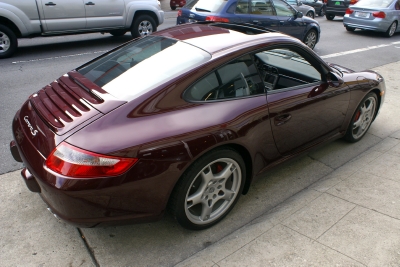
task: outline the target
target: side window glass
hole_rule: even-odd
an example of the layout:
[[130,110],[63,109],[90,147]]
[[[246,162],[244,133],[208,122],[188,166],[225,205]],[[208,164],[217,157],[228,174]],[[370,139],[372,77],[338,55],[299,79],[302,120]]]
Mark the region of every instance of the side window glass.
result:
[[247,14],[249,13],[249,9],[248,0],[238,0],[237,3],[235,13],[238,14]]
[[295,12],[289,4],[281,0],[273,0],[274,5],[276,10],[276,14],[279,16],[284,16],[291,17],[295,15]]
[[281,49],[273,49],[261,52],[255,54],[255,60],[261,74],[265,87],[269,90],[276,90],[290,88],[318,82],[322,82],[321,73],[316,69],[305,59],[298,53],[289,49],[283,48]]
[[257,71],[257,69],[250,55],[246,55],[223,66],[203,78],[191,87],[185,92],[184,97],[190,101],[206,101],[237,98],[261,94],[264,94],[264,86]]
[[270,16],[275,15],[275,12],[272,4],[270,0],[251,0],[251,14],[260,15]]

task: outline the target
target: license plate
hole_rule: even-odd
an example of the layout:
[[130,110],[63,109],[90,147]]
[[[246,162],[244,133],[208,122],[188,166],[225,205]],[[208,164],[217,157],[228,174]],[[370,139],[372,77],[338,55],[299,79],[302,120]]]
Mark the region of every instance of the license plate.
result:
[[342,5],[342,2],[337,1],[336,0],[335,5]]
[[197,20],[193,19],[189,19],[189,22],[192,23],[197,22]]
[[370,14],[371,13],[365,12],[355,12],[355,17],[368,18],[369,18]]

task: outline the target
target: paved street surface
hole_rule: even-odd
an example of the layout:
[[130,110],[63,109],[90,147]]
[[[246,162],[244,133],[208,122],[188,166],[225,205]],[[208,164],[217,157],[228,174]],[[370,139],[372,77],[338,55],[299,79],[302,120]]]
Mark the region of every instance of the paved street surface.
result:
[[386,78],[387,92],[385,104],[368,133],[359,143],[351,144],[338,140],[303,157],[279,167],[254,183],[248,195],[242,197],[229,216],[213,228],[203,231],[190,231],[183,229],[167,214],[163,220],[155,223],[93,229],[78,229],[59,221],[49,213],[40,197],[27,189],[18,171],[8,173],[0,176],[0,208],[1,212],[0,223],[0,266],[223,266],[400,266],[400,121],[397,116],[400,112],[400,87],[394,70],[400,70],[400,62],[374,68]]

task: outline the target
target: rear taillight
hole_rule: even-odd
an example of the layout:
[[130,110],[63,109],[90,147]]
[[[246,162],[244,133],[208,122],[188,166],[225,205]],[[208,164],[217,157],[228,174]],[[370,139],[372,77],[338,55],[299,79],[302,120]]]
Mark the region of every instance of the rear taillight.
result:
[[350,0],[350,5],[353,5],[357,3],[359,1],[357,0]]
[[208,21],[223,22],[229,22],[229,20],[230,19],[221,17],[215,16],[207,16],[205,20]]
[[182,16],[182,10],[180,10],[182,9],[178,10],[177,16],[179,17]]
[[386,14],[384,12],[380,11],[378,12],[373,12],[372,15],[377,18],[385,18],[386,16]]
[[91,178],[115,176],[119,175],[125,172],[137,162],[137,158],[124,158],[98,154],[75,147],[65,142],[63,142],[55,148],[45,162],[46,167],[55,172],[66,176],[78,178]]
[[347,8],[345,14],[349,14],[349,15],[353,13],[355,11],[349,8]]

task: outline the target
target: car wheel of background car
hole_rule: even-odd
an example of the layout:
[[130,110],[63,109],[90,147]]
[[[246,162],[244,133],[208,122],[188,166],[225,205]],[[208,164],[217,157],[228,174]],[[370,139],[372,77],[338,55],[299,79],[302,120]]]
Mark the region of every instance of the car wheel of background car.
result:
[[171,6],[171,10],[176,10],[176,6]]
[[123,29],[119,29],[121,30],[114,30],[109,32],[110,34],[116,37],[122,36],[125,35],[125,34],[127,31]]
[[205,229],[217,223],[227,215],[237,202],[242,192],[245,180],[246,167],[242,158],[236,151],[228,148],[223,148],[209,152],[197,160],[185,173],[180,179],[176,185],[172,193],[169,207],[179,224],[188,229],[197,230]]
[[306,16],[314,19],[315,16],[313,12],[311,11],[310,11],[306,13]]
[[361,102],[354,114],[345,136],[345,139],[350,142],[356,142],[360,140],[365,135],[374,119],[377,109],[377,97],[375,93],[369,93]]
[[309,47],[309,48],[314,49],[315,46],[317,41],[317,32],[315,30],[311,29],[312,30],[309,30],[305,37],[303,42]]
[[331,14],[327,14],[325,15],[327,20],[333,20],[335,17],[335,15]]
[[142,37],[148,35],[152,34],[151,33],[156,31],[156,24],[154,20],[151,16],[147,15],[140,15],[134,22],[131,29],[131,33],[133,37]]
[[0,26],[0,59],[9,57],[17,50],[18,42],[17,38],[13,31],[8,28],[8,27],[1,25]]
[[396,31],[397,27],[397,23],[395,20],[390,26],[386,32],[385,31],[385,36],[388,37],[392,37]]
[[347,26],[345,27],[347,31],[351,31],[351,32],[355,31],[356,28],[352,27],[349,27]]

